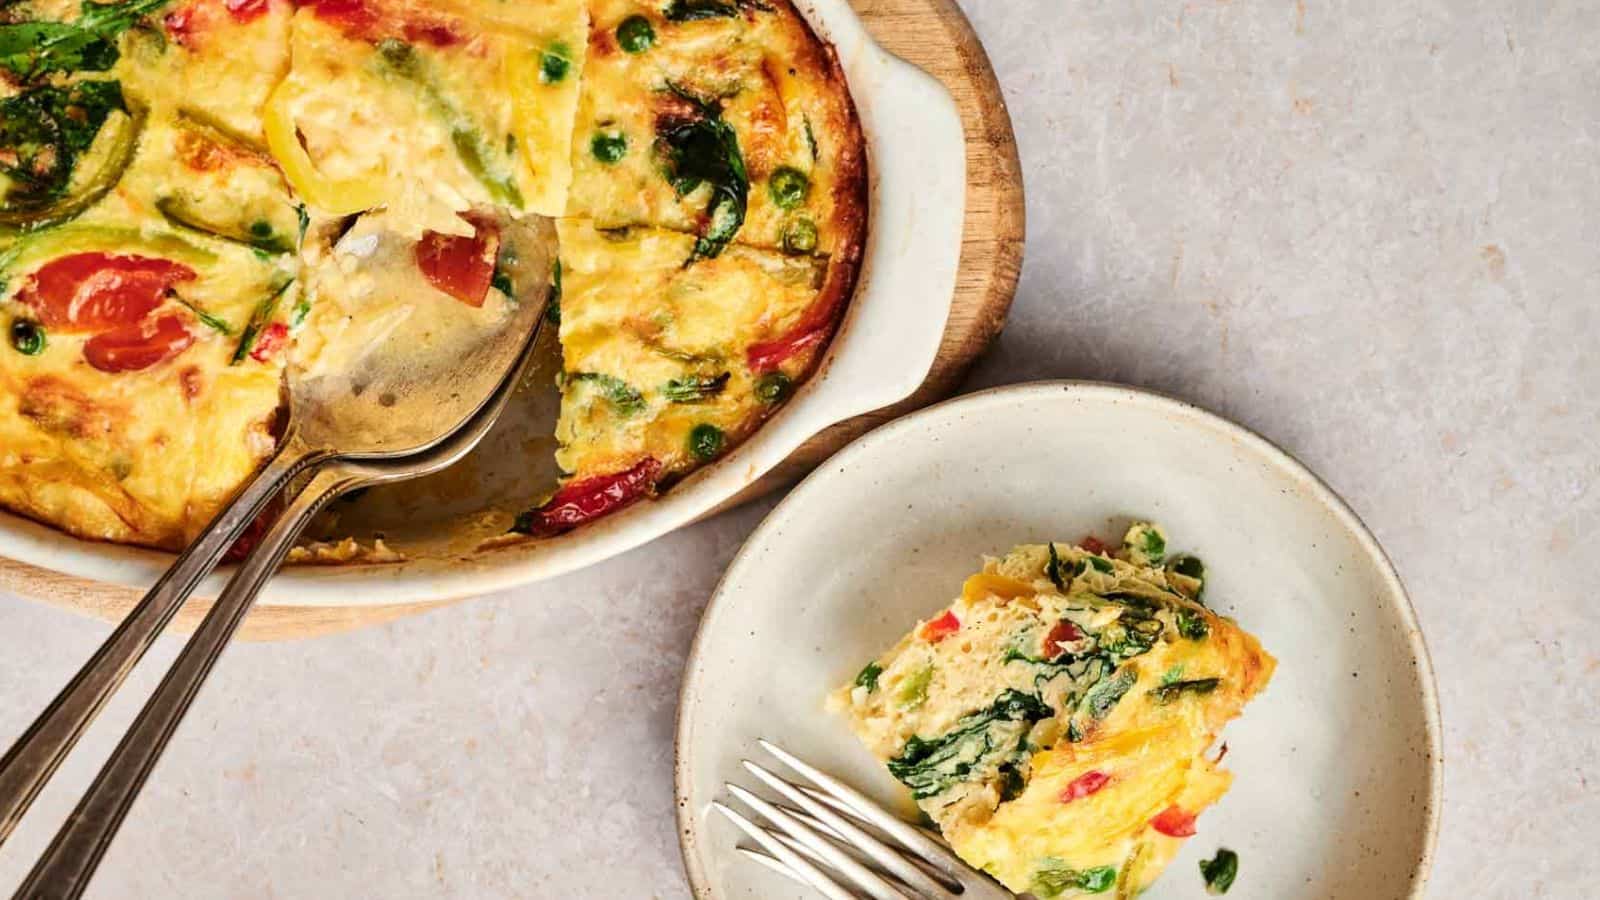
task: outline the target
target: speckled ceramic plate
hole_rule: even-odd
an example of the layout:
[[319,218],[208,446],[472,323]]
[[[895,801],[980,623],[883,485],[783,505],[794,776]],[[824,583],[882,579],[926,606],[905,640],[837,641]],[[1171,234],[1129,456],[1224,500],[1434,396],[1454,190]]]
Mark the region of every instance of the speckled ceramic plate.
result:
[[739,779],[738,761],[765,735],[849,780],[891,807],[910,812],[905,793],[822,705],[825,695],[922,617],[946,604],[982,556],[1025,542],[1119,534],[1132,516],[1161,521],[1175,549],[1198,553],[1208,565],[1208,601],[1255,633],[1280,662],[1272,683],[1225,732],[1235,784],[1147,897],[1205,897],[1196,862],[1224,844],[1241,855],[1240,876],[1229,898],[1408,898],[1421,896],[1435,839],[1442,781],[1438,706],[1426,650],[1403,586],[1378,544],[1349,508],[1311,472],[1261,437],[1186,403],[1120,386],[1052,382],[1002,388],[960,398],[894,422],[847,447],[808,478],[772,512],[735,559],[707,609],[687,667],[678,724],[676,786],[686,872],[698,897],[769,899],[812,896],[734,853],[738,832],[708,809],[726,779]]

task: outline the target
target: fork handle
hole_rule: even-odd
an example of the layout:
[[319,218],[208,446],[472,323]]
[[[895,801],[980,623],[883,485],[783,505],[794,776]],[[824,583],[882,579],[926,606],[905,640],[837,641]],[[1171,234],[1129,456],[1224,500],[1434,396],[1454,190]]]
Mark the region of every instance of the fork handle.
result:
[[294,498],[260,543],[241,564],[77,806],[16,893],[16,898],[79,898],[139,792],[205,680],[265,584],[314,515],[332,498],[358,485],[358,478],[336,465],[319,471]]
[[195,542],[183,552],[93,655],[0,760],[0,845],[11,833],[31,803],[82,734],[201,581],[212,572],[229,549],[270,500],[297,474],[323,458],[290,435],[279,451],[215,518]]

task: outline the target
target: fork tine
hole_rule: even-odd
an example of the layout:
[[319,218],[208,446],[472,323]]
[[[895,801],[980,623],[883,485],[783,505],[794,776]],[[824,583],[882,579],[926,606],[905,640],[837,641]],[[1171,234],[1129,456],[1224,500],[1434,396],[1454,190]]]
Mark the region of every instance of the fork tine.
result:
[[735,849],[750,859],[787,878],[807,887],[815,887],[788,867],[780,860],[762,851],[744,846],[736,846]]
[[967,870],[966,865],[949,850],[914,827],[887,812],[859,792],[804,762],[766,739],[758,738],[758,743],[770,753],[854,810],[857,815],[895,839],[908,849],[936,865],[953,881],[960,883],[960,873]]
[[754,809],[774,825],[807,844],[810,848],[823,856],[832,867],[877,900],[905,900],[905,896],[886,881],[824,839],[808,827],[772,804],[736,784],[729,783],[724,786],[733,795]]
[[[786,804],[775,804],[781,809],[808,825],[849,852],[855,853],[858,859],[873,867],[870,857],[854,847],[847,839],[820,819],[797,807]],[[912,854],[906,853],[902,857],[937,881],[944,875],[936,866]],[[884,843],[892,845],[893,839],[858,818],[850,818],[869,835]],[[791,786],[824,803],[837,803],[816,790],[790,782]],[[853,811],[840,811],[845,817],[854,817]]]
[[814,888],[832,900],[860,900],[857,896],[851,893],[740,813],[719,801],[713,801],[712,806],[748,836],[767,850],[787,867],[789,876]]
[[777,807],[817,831],[822,835],[834,841],[848,843],[848,839],[835,830],[825,822],[800,808],[786,804],[778,803]]
[[[884,834],[852,807],[822,790],[805,785],[791,782],[799,790],[861,826],[870,833],[878,833],[874,836],[890,837]],[[921,826],[911,825],[920,833],[937,844],[948,849],[948,843],[939,835]],[[924,861],[923,865],[933,865]]]
[[[922,897],[915,890],[901,882],[890,874],[874,867],[869,859],[852,852],[847,846],[839,848],[888,882],[893,889],[907,896]],[[786,834],[768,829],[773,836],[799,854],[821,865],[831,867],[831,863],[820,854],[797,839]]]
[[824,805],[812,799],[788,782],[750,760],[743,760],[744,767],[774,790],[797,803],[846,838],[847,842],[914,889],[935,898],[953,898],[952,889],[959,889],[959,882],[952,884],[940,884],[893,849]]

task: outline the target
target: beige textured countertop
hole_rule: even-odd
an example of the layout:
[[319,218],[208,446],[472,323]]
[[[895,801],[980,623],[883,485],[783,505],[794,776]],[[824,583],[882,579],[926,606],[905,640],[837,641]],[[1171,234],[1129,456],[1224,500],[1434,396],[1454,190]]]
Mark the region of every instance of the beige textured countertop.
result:
[[[1580,4],[1438,0],[1398,3],[965,1],[995,60],[1016,124],[1029,191],[1028,260],[1011,325],[970,386],[1061,376],[1123,381],[1173,392],[1241,421],[1290,449],[1343,493],[1393,555],[1414,596],[1437,668],[1446,736],[1446,808],[1431,897],[1593,897],[1600,868],[1600,608],[1583,542],[1600,531],[1600,145],[1600,12],[1554,12]],[[106,859],[92,897],[684,897],[669,788],[675,688],[698,612],[728,559],[769,505],[757,503],[575,576],[350,635],[297,644],[237,646],[227,654]],[[0,739],[8,743],[106,633],[107,626],[0,595]],[[16,883],[137,705],[126,692],[0,856],[0,892]],[[162,664],[176,652],[169,640],[152,654]]]

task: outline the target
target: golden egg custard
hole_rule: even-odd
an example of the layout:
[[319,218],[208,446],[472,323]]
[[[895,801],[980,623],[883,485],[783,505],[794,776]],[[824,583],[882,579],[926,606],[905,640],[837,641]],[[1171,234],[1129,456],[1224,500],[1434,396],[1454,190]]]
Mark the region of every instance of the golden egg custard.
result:
[[563,353],[558,461],[567,475],[553,497],[526,497],[515,531],[538,536],[562,532],[659,491],[743,441],[814,369],[852,291],[865,232],[865,166],[861,133],[837,61],[785,0],[109,0],[17,0],[0,10],[0,415],[0,506],[89,538],[165,547],[184,544],[273,450],[281,429],[285,374],[349,368],[419,315],[493,326],[518,298],[499,237],[507,221],[530,213],[558,217],[562,261],[551,274]]
[[953,605],[920,625],[829,698],[872,752],[883,761],[962,858],[1014,891],[1049,898],[1099,894],[1132,898],[1152,883],[1196,829],[1196,819],[1228,789],[1232,775],[1219,767],[1222,751],[1212,751],[1222,729],[1269,681],[1276,662],[1253,637],[1203,604],[1204,568],[1195,556],[1167,556],[1165,533],[1152,523],[1135,523],[1115,553],[1093,541],[1019,546],[967,579]]

